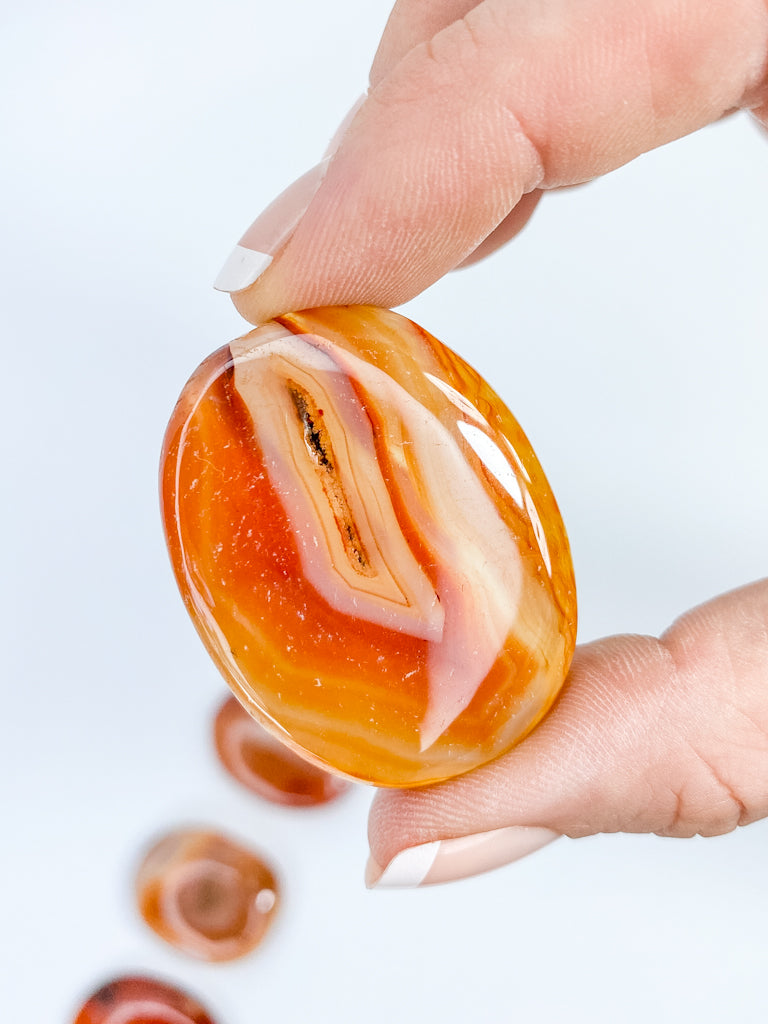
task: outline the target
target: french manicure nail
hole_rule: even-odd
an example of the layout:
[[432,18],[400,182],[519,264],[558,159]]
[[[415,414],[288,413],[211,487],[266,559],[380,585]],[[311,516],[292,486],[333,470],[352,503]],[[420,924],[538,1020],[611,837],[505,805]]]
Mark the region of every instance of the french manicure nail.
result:
[[320,185],[328,167],[329,158],[326,158],[297,179],[269,205],[247,230],[225,262],[214,283],[214,289],[230,293],[240,291],[252,285],[263,273],[272,262],[275,255],[287,241],[295,229]]
[[326,159],[332,156],[339,147],[342,140],[357,113],[367,98],[367,93],[364,93],[357,99],[341,122],[330,141],[325,151],[324,156]]
[[538,827],[512,826],[469,836],[432,842],[409,848],[398,854],[383,868],[371,859],[366,870],[366,885],[370,888],[402,888],[417,887],[454,881],[480,874],[513,862],[538,850],[558,838],[560,834],[552,830]]

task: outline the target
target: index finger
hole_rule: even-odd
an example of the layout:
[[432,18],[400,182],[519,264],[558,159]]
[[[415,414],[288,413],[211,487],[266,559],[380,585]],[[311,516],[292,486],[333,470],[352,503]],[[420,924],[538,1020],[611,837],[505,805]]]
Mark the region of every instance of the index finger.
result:
[[393,307],[407,301],[465,259],[532,190],[582,182],[616,168],[640,154],[704,126],[732,110],[765,102],[768,49],[768,12],[762,0],[654,0],[639,6],[632,0],[555,0],[534,6],[521,0],[486,0],[428,40],[413,47],[373,89],[353,121],[313,198],[286,242],[282,236],[276,253],[260,245],[258,220],[240,243],[247,249],[260,249],[274,259],[254,284],[234,295],[235,305],[246,318],[256,323],[285,310],[319,305],[364,302]]

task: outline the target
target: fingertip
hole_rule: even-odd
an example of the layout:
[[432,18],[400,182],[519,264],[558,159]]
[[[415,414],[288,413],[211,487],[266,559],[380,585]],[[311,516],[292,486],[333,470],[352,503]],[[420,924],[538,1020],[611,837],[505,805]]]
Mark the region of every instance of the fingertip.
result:
[[462,269],[468,267],[482,260],[491,255],[519,234],[528,223],[534,212],[543,194],[543,190],[535,189],[523,196],[510,213],[502,221],[455,269]]
[[[501,153],[499,115],[452,97],[457,112],[459,143],[436,122],[430,96],[416,94],[407,103],[400,88],[387,81],[359,106],[313,195],[296,218],[295,183],[266,210],[239,243],[273,256],[264,273],[232,296],[237,310],[255,324],[278,312],[323,305],[366,303],[392,308],[410,300],[464,260],[510,212],[527,184],[534,185],[537,174],[528,147],[522,145],[513,159]],[[517,214],[520,228],[535,205],[535,197],[525,201]],[[274,224],[276,211],[287,214],[277,230]],[[416,75],[413,71],[405,80],[413,93]],[[468,137],[480,131],[480,142],[469,146]],[[264,221],[271,228],[265,241]]]
[[283,305],[279,297],[280,293],[277,286],[272,286],[271,277],[268,266],[257,280],[243,290],[237,290],[230,293],[230,298],[237,312],[252,324],[257,326],[282,313],[291,311],[290,305]]

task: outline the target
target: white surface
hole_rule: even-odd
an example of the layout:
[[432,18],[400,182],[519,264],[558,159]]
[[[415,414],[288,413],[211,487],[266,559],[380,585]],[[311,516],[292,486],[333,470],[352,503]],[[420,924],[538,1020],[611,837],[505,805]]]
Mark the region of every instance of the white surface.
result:
[[[0,187],[3,247],[0,293],[5,357],[1,439],[4,486],[2,790],[2,1011],[6,1021],[68,1022],[80,997],[112,971],[144,969],[176,979],[201,994],[222,1024],[262,1021],[386,1024],[408,1021],[722,1022],[764,1022],[768,1012],[767,823],[713,841],[612,837],[558,843],[493,876],[426,892],[364,891],[366,790],[325,811],[305,814],[259,804],[228,781],[214,760],[207,732],[222,686],[186,618],[166,560],[157,511],[156,464],[165,420],[186,377],[208,352],[242,331],[242,321],[210,284],[224,257],[261,206],[316,159],[360,90],[389,2],[181,4],[180,0],[61,4],[32,0],[0,14]],[[658,631],[687,606],[766,572],[768,308],[765,302],[768,146],[743,116],[653,154],[599,183],[545,200],[530,227],[506,253],[437,285],[406,311],[483,370],[516,412],[542,458],[569,526],[580,589],[582,640],[613,631]],[[233,966],[197,965],[166,948],[142,927],[133,909],[129,879],[140,850],[158,831],[186,820],[217,824],[272,854],[284,877],[285,912],[258,954]]]

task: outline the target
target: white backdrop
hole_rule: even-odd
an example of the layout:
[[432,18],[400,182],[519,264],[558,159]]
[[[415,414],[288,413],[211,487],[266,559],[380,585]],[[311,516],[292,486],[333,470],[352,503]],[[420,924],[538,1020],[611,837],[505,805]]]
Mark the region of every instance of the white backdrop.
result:
[[[80,998],[113,971],[148,970],[184,984],[202,996],[222,1024],[268,1021],[367,1024],[509,1020],[764,1022],[768,1012],[767,823],[710,841],[615,836],[557,843],[533,857],[487,877],[429,891],[368,893],[362,883],[368,789],[333,807],[305,813],[263,805],[229,782],[212,755],[208,725],[224,689],[184,614],[163,549],[156,498],[156,466],[165,421],[187,376],[206,353],[243,331],[243,322],[209,283],[240,233],[271,196],[312,163],[359,92],[388,10],[388,0],[305,2],[138,0],[27,0],[0,13],[0,214],[2,221],[0,312],[6,366],[2,399],[3,547],[2,916],[0,987],[4,1020],[69,1023]],[[614,631],[659,632],[685,607],[766,573],[768,315],[765,295],[768,145],[743,115],[666,148],[584,189],[546,198],[528,229],[504,254],[435,286],[404,311],[476,364],[508,401],[538,450],[569,527],[580,591],[582,641]],[[216,825],[268,853],[280,867],[285,895],[282,917],[260,952],[233,966],[200,965],[164,946],[137,920],[130,882],[139,851],[161,830],[188,821]]]

